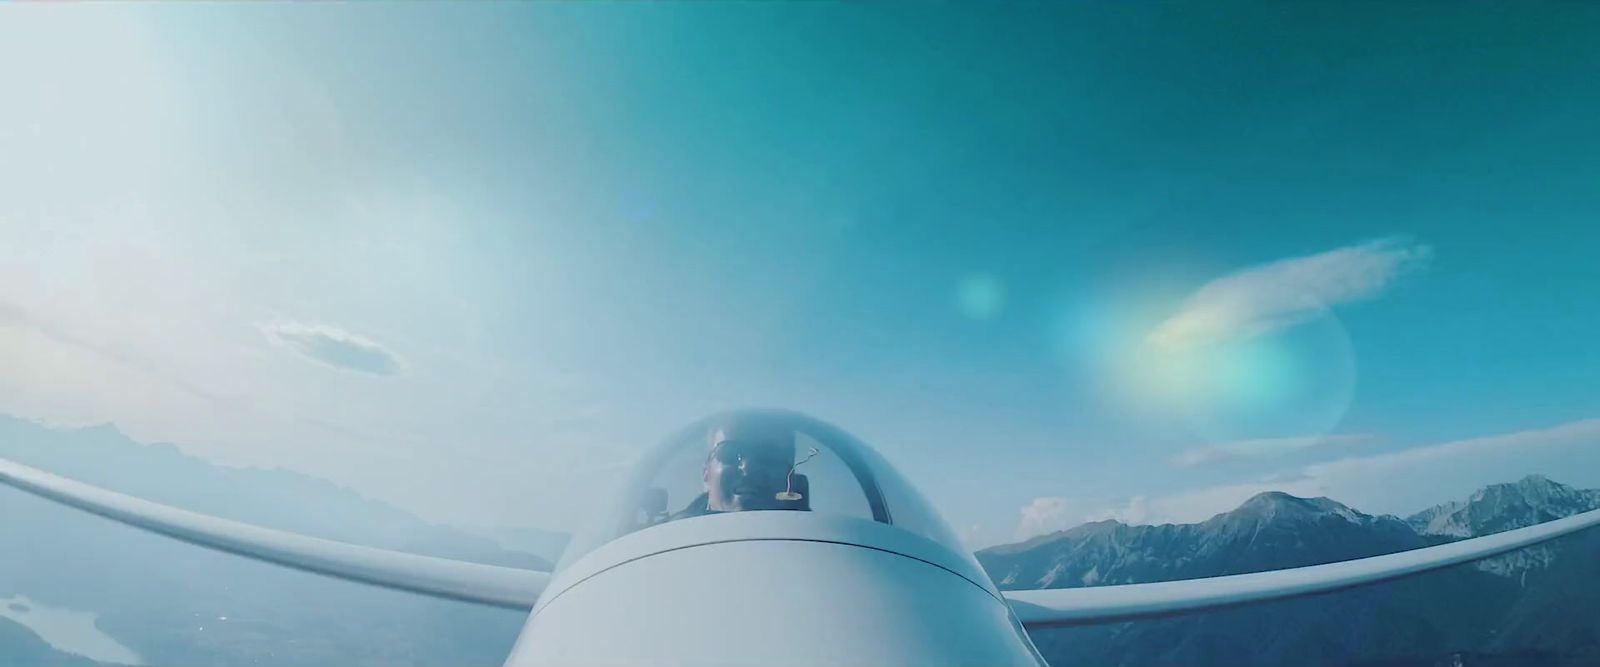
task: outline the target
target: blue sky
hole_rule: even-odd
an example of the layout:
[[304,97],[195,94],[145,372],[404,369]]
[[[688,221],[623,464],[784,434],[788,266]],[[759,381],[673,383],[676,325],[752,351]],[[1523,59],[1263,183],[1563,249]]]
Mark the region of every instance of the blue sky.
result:
[[903,467],[976,547],[1101,516],[1152,522],[1203,518],[1265,488],[1332,496],[1371,512],[1407,512],[1530,472],[1600,487],[1599,333],[1600,239],[1600,91],[1585,76],[1600,64],[1592,6],[1403,7],[1094,4],[1008,8],[877,6],[612,5],[6,6],[0,13],[0,217],[0,411],[56,424],[105,422],[221,463],[286,467],[320,475],[444,522],[567,527],[597,477],[683,423],[722,407],[775,404],[810,412],[858,433]]

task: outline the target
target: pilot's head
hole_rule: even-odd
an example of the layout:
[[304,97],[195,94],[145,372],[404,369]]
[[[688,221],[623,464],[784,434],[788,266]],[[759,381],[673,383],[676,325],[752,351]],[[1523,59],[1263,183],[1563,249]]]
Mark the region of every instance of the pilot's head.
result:
[[784,420],[762,415],[745,415],[732,418],[711,432],[710,442],[711,448],[704,471],[708,511],[738,511],[780,509],[784,506],[776,495],[786,490],[786,480],[795,459],[795,432]]

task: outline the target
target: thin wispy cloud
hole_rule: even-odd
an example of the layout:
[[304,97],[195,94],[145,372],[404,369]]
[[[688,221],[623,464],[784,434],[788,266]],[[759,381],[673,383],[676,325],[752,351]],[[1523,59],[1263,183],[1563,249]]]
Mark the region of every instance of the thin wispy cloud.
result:
[[234,408],[242,408],[242,404],[230,400],[217,393],[203,388],[176,374],[163,369],[147,359],[119,348],[115,345],[97,341],[78,335],[45,319],[38,318],[19,306],[0,299],[0,326],[21,327],[58,345],[85,353],[175,388],[196,397]]
[[1374,298],[1399,277],[1424,265],[1432,255],[1431,247],[1396,238],[1385,238],[1308,256],[1285,259],[1237,271],[1207,283],[1187,299],[1180,310],[1157,326],[1148,336],[1148,341],[1171,349],[1251,336],[1289,327],[1309,319],[1330,306]]
[[1211,446],[1188,449],[1168,459],[1168,463],[1177,467],[1196,467],[1242,460],[1271,458],[1316,448],[1360,444],[1374,441],[1377,436],[1370,434],[1343,434],[1246,440]]
[[398,355],[376,342],[337,327],[290,322],[263,326],[264,333],[274,342],[315,361],[338,368],[381,376],[398,375],[404,369],[404,362]]
[[[1600,475],[1583,472],[1600,468],[1600,419],[1585,419],[1550,427],[1448,441],[1379,455],[1345,458],[1282,470],[1261,478],[1164,495],[1138,496],[1085,514],[1086,520],[1115,519],[1130,523],[1184,523],[1200,521],[1233,509],[1253,495],[1268,491],[1280,491],[1303,497],[1328,496],[1366,512],[1414,512],[1489,484],[1510,481],[1527,474],[1540,473],[1577,486],[1600,483]],[[1453,495],[1439,495],[1438,489],[1450,489]],[[1427,485],[1411,481],[1426,478]]]
[[1551,427],[1458,440],[1369,457],[1349,458],[1306,466],[1304,471],[1307,476],[1325,478],[1340,476],[1379,475],[1401,468],[1451,463],[1467,458],[1505,453],[1533,453],[1529,450],[1558,446],[1584,445],[1600,450],[1600,419],[1586,419]]

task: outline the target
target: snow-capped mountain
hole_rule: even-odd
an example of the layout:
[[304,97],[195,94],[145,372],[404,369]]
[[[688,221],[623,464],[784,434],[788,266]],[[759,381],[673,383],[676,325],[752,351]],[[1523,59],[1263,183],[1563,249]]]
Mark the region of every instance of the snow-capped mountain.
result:
[[[1408,517],[1405,521],[1420,534],[1455,539],[1475,537],[1532,525],[1600,508],[1600,490],[1583,490],[1555,482],[1539,475],[1530,475],[1516,482],[1492,485],[1475,492],[1469,499],[1441,504]],[[1562,543],[1534,547],[1476,563],[1479,569],[1504,576],[1519,577],[1529,571],[1548,567],[1562,547]]]
[[1197,524],[1129,525],[1114,521],[1094,522],[1018,544],[988,549],[978,554],[1000,585],[1015,588],[1058,588],[1171,580],[1232,574],[1356,558],[1423,546],[1427,542],[1397,518],[1366,515],[1328,498],[1301,498],[1277,492],[1257,494],[1236,509]]
[[1495,484],[1481,489],[1464,501],[1455,501],[1432,507],[1405,519],[1420,534],[1462,538],[1479,536],[1532,525],[1600,507],[1600,490],[1582,490],[1552,481],[1542,475],[1530,475],[1514,483]]
[[[1435,665],[1466,656],[1468,664],[1600,664],[1600,616],[1579,611],[1600,608],[1600,536],[1575,536],[1474,564],[1362,588],[1299,599],[1162,619],[1038,631],[1033,638],[1046,658],[1057,664],[1155,665]],[[1465,500],[1436,506],[1407,519],[1369,515],[1327,498],[1301,498],[1281,493],[1261,493],[1233,510],[1200,523],[1132,526],[1106,520],[978,552],[978,558],[1003,589],[1066,588],[1204,577],[1315,564],[1405,550],[1520,527],[1600,507],[1600,491],[1579,490],[1534,475],[1514,483],[1486,487]]]

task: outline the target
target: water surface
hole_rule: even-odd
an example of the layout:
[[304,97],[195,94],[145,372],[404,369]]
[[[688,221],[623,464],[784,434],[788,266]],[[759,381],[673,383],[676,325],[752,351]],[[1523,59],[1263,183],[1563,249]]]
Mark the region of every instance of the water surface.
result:
[[83,656],[96,661],[132,665],[142,664],[140,656],[99,629],[95,623],[97,613],[80,611],[43,605],[24,596],[18,595],[8,598],[0,598],[0,616],[24,625],[58,650]]

